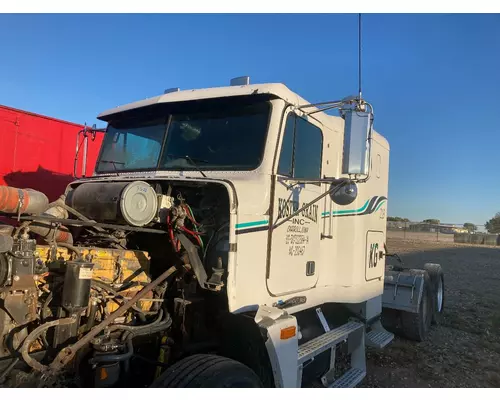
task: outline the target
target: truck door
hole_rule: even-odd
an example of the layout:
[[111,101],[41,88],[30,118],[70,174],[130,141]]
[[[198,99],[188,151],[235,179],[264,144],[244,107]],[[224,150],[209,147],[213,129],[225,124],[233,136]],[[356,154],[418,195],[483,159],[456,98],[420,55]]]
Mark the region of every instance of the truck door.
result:
[[321,179],[321,171],[323,136],[318,122],[311,118],[300,117],[291,112],[286,117],[281,148],[278,158],[278,169],[277,174],[274,178],[274,194],[271,235],[271,249],[267,283],[268,289],[274,296],[304,290],[315,286],[318,279],[318,271],[320,230],[319,225],[321,217],[319,206],[320,202],[316,202],[286,222],[281,222],[302,207],[316,198],[322,193],[322,185],[318,183],[296,183],[298,179],[308,180]]

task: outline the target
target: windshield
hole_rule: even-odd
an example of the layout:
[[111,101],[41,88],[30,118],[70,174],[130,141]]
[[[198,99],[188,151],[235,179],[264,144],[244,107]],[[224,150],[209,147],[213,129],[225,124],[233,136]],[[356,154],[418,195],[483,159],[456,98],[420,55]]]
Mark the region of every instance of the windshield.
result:
[[270,103],[262,101],[255,103],[226,103],[223,107],[207,101],[200,101],[195,107],[189,106],[184,110],[178,106],[172,112],[156,111],[156,115],[143,116],[109,122],[96,170],[102,172],[161,169],[180,170],[190,169],[219,170],[253,170],[261,164],[266,140],[270,109]]

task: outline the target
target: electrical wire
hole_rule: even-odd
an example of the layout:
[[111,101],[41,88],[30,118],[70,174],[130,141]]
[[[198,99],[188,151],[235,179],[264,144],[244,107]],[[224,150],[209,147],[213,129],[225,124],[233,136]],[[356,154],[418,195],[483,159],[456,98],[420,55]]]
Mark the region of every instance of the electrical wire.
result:
[[190,220],[193,225],[194,232],[186,230],[187,233],[189,233],[195,237],[200,246],[203,252],[204,248],[204,243],[202,238],[201,237],[202,233],[200,232],[198,228],[201,224],[197,222],[194,216],[194,214],[191,208],[188,204],[184,204],[183,209],[185,210],[189,220]]

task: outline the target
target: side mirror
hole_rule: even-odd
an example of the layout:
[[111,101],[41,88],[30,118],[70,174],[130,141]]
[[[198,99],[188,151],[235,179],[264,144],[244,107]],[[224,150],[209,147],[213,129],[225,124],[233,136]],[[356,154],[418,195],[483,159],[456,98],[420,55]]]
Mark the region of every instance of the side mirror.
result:
[[[334,203],[343,206],[348,205],[355,201],[357,197],[358,193],[357,185],[351,181],[338,190],[330,194],[330,197]],[[336,183],[333,183],[332,186],[336,186]]]
[[345,116],[344,138],[342,173],[350,175],[368,175],[370,163],[369,156],[369,152],[372,121],[372,114],[368,112],[357,111],[354,109],[348,109],[343,111]]

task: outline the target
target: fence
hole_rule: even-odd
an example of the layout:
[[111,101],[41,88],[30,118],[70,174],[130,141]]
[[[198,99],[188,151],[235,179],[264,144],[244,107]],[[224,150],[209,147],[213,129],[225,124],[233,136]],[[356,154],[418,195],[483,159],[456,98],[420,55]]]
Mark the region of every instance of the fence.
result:
[[469,233],[463,226],[463,224],[433,224],[410,222],[387,221],[387,237],[408,240],[413,240],[439,242],[480,244],[493,245],[500,245],[500,241],[497,235],[492,235],[484,233],[484,225],[476,225],[477,231],[473,233]]
[[458,233],[454,235],[454,241],[457,243],[465,243],[485,245],[494,246],[500,246],[500,239],[499,235],[493,234],[489,234],[477,233],[473,234],[463,233]]

